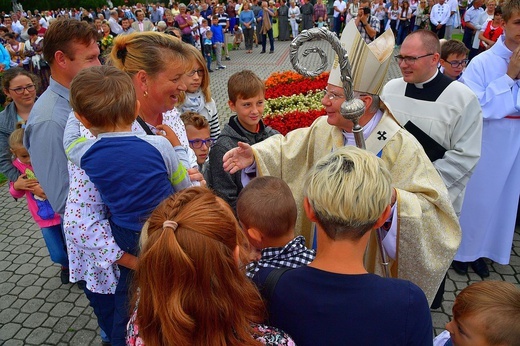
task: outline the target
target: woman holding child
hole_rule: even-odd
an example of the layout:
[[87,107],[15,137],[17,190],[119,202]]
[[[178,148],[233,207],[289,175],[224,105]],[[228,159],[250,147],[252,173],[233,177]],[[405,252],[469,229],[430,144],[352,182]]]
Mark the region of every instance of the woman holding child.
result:
[[[126,324],[129,318],[128,295],[128,281],[120,279],[120,272],[128,274],[137,267],[137,258],[121,250],[115,243],[107,217],[107,209],[95,187],[83,170],[69,163],[69,175],[70,187],[64,219],[65,232],[67,236],[69,253],[73,263],[70,276],[73,282],[85,279],[87,288],[86,293],[97,316],[101,328],[109,335],[112,345],[125,345]],[[192,69],[192,62],[187,58],[188,54],[186,47],[178,40],[169,35],[153,32],[148,32],[119,36],[114,41],[114,46],[109,57],[112,65],[128,74],[131,78],[140,106],[138,121],[133,124],[132,131],[155,134],[162,124],[168,125],[176,134],[185,148],[189,147],[184,125],[174,107],[178,101],[181,92],[187,90],[183,80],[184,74]],[[190,170],[190,180],[202,180],[202,175],[196,170]],[[94,138],[90,132],[82,128],[82,134],[88,138]],[[192,162],[196,166],[196,157]]]

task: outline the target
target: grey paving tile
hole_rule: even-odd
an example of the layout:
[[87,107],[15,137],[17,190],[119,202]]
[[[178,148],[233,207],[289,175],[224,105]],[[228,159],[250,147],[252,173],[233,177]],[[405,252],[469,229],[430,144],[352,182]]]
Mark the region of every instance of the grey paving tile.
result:
[[31,274],[24,275],[17,281],[17,285],[22,287],[26,287],[34,285],[34,283],[38,280],[39,276],[33,273],[29,273]]
[[441,312],[432,312],[432,319],[434,326],[438,326],[442,328],[445,324],[449,322],[450,320],[446,314]]
[[52,329],[56,332],[58,332],[64,334],[68,332],[75,332],[76,330],[70,328],[70,327],[74,322],[76,318],[71,316],[59,316],[59,323],[55,324],[54,328]]
[[[90,319],[88,315],[80,315],[72,324],[70,327],[71,329],[78,330],[87,329],[86,327]],[[97,327],[97,325],[95,329],[94,327],[94,331]]]
[[28,301],[26,299],[20,298],[18,296],[18,299],[14,301],[11,307],[19,309]]
[[0,338],[4,340],[8,340],[14,337],[19,330],[20,330],[21,326],[20,324],[9,322],[0,327]]
[[46,300],[47,302],[56,303],[63,301],[67,296],[69,293],[69,291],[65,289],[61,288],[53,290],[47,297]]
[[41,312],[33,312],[35,313],[31,313],[29,317],[22,323],[23,327],[29,328],[33,328],[33,329],[40,326],[47,327],[53,327],[48,325],[43,325],[46,320],[48,316],[48,314]]
[[[24,344],[25,343],[21,340],[10,339],[12,340],[8,340],[3,343],[4,346],[23,346]],[[2,341],[1,339],[0,341]]]
[[61,322],[60,318],[56,317],[48,316],[48,314],[45,314],[45,316],[46,316],[41,325],[41,326],[46,327],[53,328],[54,330],[54,327],[59,320]]
[[19,312],[19,310],[14,308],[8,308],[1,311],[0,312],[0,321],[2,321],[2,323],[13,322],[14,319]]
[[25,304],[21,307],[20,311],[28,313],[34,313],[42,310],[40,310],[45,303],[45,301],[41,299],[29,299],[31,300],[27,300]]
[[12,321],[14,323],[18,323],[23,324],[23,323],[29,316],[29,314],[28,313],[18,312],[17,314]]
[[74,307],[75,306],[71,303],[65,302],[58,302],[58,303],[54,305],[54,306],[49,313],[52,316],[58,317],[67,315]]
[[[32,246],[32,245],[24,243],[20,244],[14,244],[10,243],[13,245],[15,245],[15,246],[11,251],[12,254],[17,254],[34,253],[35,249]],[[26,237],[25,238],[26,240],[24,241],[28,242],[30,238]]]
[[33,330],[37,328],[38,326],[33,327],[35,328],[26,327],[22,327],[17,333],[14,337],[14,339],[18,339],[25,340]]
[[83,346],[88,346],[93,345],[96,340],[98,339],[100,340],[96,332],[89,330],[79,330],[71,337],[70,341],[69,341],[71,345]]
[[48,337],[45,342],[49,345],[58,345],[63,336],[61,333],[57,333],[53,331],[54,332],[50,335]]
[[[7,294],[2,296],[0,300],[0,310],[2,311],[7,308],[10,307],[17,298],[17,296],[13,295]],[[4,321],[2,320],[0,320],[0,321]]]
[[35,329],[27,336],[26,340],[27,344],[34,345],[39,345],[43,344],[52,333],[52,329],[48,328],[39,327]]

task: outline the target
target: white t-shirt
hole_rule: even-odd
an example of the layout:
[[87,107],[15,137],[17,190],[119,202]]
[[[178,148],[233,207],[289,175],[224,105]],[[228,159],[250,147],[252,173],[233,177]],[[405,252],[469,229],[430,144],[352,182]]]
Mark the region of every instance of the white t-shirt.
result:
[[[347,6],[345,1],[336,0],[333,5],[336,8],[341,11],[343,11],[346,9],[346,5]],[[336,18],[341,13],[335,10],[334,11],[334,15],[332,15]]]

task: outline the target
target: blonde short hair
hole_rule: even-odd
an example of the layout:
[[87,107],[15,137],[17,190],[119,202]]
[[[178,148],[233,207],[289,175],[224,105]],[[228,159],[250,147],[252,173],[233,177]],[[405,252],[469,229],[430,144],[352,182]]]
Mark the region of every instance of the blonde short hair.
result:
[[12,132],[8,138],[8,144],[10,148],[14,150],[15,149],[22,148],[25,146],[23,145],[24,129],[22,128],[17,128]]
[[366,232],[371,230],[378,219],[390,203],[392,191],[390,174],[383,161],[370,152],[351,146],[347,146],[334,151],[318,161],[308,173],[305,185],[306,189],[305,194],[320,224],[330,239],[349,239],[356,240],[362,237]]

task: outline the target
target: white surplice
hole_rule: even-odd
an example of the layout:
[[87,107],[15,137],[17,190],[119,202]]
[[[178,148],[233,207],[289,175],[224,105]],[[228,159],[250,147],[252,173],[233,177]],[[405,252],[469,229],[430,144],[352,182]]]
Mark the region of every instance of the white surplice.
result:
[[481,257],[489,258],[501,264],[509,264],[520,190],[520,100],[519,96],[520,81],[511,79],[506,73],[512,52],[504,44],[503,35],[492,48],[480,54],[473,59],[463,74],[461,80],[475,92],[481,104],[484,118],[481,157],[475,171],[468,184],[461,214],[460,222],[463,233],[463,239],[455,259],[466,262],[473,261]]

